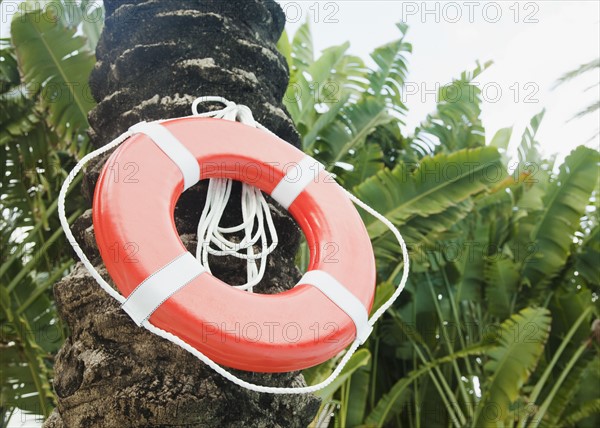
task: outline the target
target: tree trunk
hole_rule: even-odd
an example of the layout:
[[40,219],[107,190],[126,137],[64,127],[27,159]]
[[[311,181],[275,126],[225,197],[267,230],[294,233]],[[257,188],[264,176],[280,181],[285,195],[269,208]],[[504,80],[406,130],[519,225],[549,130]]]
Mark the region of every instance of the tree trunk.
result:
[[[284,16],[278,5],[270,0],[223,1],[179,0],[104,0],[107,14],[106,25],[97,49],[97,64],[89,82],[98,104],[90,115],[92,143],[96,146],[104,145],[139,121],[190,115],[191,102],[199,95],[218,95],[249,106],[258,120],[286,141],[297,145],[299,138],[281,102],[288,80],[287,66],[275,46],[284,25]],[[119,307],[95,282],[79,263],[72,273],[55,286],[54,291],[60,314],[72,332],[56,358],[54,386],[59,406],[45,423],[46,427],[216,426],[297,427],[308,425],[314,417],[320,401],[312,395],[272,395],[249,392],[225,380],[185,351],[135,325]],[[294,256],[299,240],[299,230],[285,210],[272,206],[280,240],[279,248],[271,256],[264,280],[255,290],[270,294],[291,288],[300,276],[294,265]],[[202,182],[184,193],[177,205],[175,216],[177,228],[186,247],[193,253],[196,245],[195,231],[203,204],[206,183]],[[108,278],[96,247],[90,209],[75,223],[74,232],[83,249],[104,277]],[[262,374],[237,371],[238,375],[254,382],[276,386],[302,386],[305,381],[300,373]],[[229,283],[245,283],[245,264],[228,258],[213,261],[215,275]],[[84,187],[90,197],[105,157],[87,168]],[[239,185],[224,219],[226,224],[239,220]]]

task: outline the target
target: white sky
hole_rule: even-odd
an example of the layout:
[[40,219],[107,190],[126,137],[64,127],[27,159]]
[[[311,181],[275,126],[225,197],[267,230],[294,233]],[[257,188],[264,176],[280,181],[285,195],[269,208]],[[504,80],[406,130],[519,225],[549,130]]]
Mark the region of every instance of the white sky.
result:
[[395,23],[403,20],[410,25],[407,40],[413,44],[413,53],[409,58],[409,75],[407,80],[419,93],[405,96],[408,109],[407,130],[411,131],[435,106],[435,95],[423,91],[448,83],[463,70],[473,68],[476,60],[493,60],[495,64],[477,79],[484,91],[483,119],[489,141],[498,129],[515,125],[510,147],[516,149],[528,120],[545,107],[547,111],[538,135],[544,154],[559,153],[561,158],[578,145],[583,143],[598,148],[598,137],[590,141],[600,126],[598,114],[566,123],[573,115],[589,105],[600,96],[598,86],[584,93],[584,89],[600,80],[599,72],[591,72],[572,83],[551,90],[556,79],[565,72],[600,56],[599,36],[600,2],[593,1],[497,2],[465,1],[448,2],[394,1],[279,1],[287,15],[287,31],[292,35],[305,19],[310,19],[316,51],[348,40],[351,44],[349,51],[365,59],[375,47],[399,37]]
[[[559,160],[580,143],[599,148],[599,137],[592,138],[600,126],[598,114],[567,122],[576,113],[600,97],[599,87],[583,91],[600,80],[600,71],[593,71],[572,82],[552,90],[553,84],[560,75],[600,56],[600,2],[594,1],[454,1],[448,2],[343,0],[329,1],[302,0],[297,1],[278,1],[286,12],[288,33],[293,34],[305,19],[310,19],[316,53],[329,46],[351,41],[350,52],[370,62],[368,55],[374,48],[397,38],[398,32],[395,23],[403,20],[410,25],[407,40],[413,44],[413,53],[409,58],[409,75],[407,80],[415,94],[406,95],[406,103],[409,108],[406,131],[410,132],[435,106],[435,86],[448,83],[463,70],[473,68],[476,60],[493,60],[495,64],[477,79],[484,90],[483,119],[489,141],[498,129],[515,125],[510,148],[515,149],[530,118],[545,107],[547,111],[538,135],[544,155],[559,153]],[[19,1],[2,1],[0,9],[2,27],[0,34],[5,38],[8,34],[9,10],[13,10]]]

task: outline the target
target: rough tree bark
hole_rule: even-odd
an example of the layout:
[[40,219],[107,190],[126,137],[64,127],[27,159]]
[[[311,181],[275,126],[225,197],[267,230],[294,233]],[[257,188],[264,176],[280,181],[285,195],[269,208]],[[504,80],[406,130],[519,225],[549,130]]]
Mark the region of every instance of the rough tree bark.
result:
[[[299,138],[281,102],[288,80],[287,68],[275,45],[284,25],[284,16],[278,5],[270,0],[220,1],[184,0],[104,0],[107,14],[106,25],[97,49],[97,64],[89,82],[98,105],[90,114],[92,144],[102,146],[139,121],[188,115],[193,98],[202,95],[220,95],[250,107],[258,120],[287,141],[297,145]],[[183,350],[135,325],[103,291],[79,263],[71,274],[56,285],[54,291],[60,313],[72,332],[56,358],[54,386],[59,405],[44,427],[218,426],[253,427],[301,427],[311,422],[320,402],[312,395],[271,395],[248,392],[223,379]],[[293,262],[300,235],[297,227],[285,211],[272,206],[281,244],[271,257],[265,278],[258,288],[259,292],[272,293],[291,288],[300,276]],[[203,203],[206,183],[201,183],[184,193],[176,208],[176,224],[185,246],[195,252],[195,230]],[[107,279],[95,242],[89,210],[75,223],[74,232],[83,249]],[[271,375],[237,372],[241,376],[256,382],[277,386],[304,385],[303,377],[298,373]],[[245,282],[245,266],[228,259],[214,262],[215,275],[230,283]],[[84,188],[89,198],[105,156],[86,170]],[[239,218],[239,202],[234,194],[225,222],[233,222]]]

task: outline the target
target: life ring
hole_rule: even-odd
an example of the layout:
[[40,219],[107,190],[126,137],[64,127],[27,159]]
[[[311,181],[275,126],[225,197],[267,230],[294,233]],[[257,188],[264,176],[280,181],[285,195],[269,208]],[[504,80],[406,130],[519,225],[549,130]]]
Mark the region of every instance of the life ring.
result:
[[[366,229],[357,211],[343,190],[314,159],[270,133],[236,122],[210,118],[187,117],[158,122],[143,122],[129,129],[134,133],[111,156],[104,166],[96,186],[93,203],[93,219],[96,241],[107,270],[120,292],[126,297],[123,309],[140,325],[148,322],[177,336],[220,364],[241,370],[267,372],[293,371],[313,366],[332,358],[357,338],[364,342],[371,329],[367,321],[374,297],[376,275],[374,254]],[[218,177],[248,182],[269,194],[290,212],[303,231],[311,250],[308,271],[293,289],[274,295],[255,294],[237,290],[204,271],[203,267],[184,247],[175,228],[174,208],[181,193],[202,179]]]

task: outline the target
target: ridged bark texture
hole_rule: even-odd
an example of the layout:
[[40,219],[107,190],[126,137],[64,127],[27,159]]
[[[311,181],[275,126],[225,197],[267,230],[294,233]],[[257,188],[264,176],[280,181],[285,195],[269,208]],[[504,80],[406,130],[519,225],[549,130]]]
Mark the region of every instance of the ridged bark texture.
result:
[[[106,25],[97,49],[97,63],[89,82],[98,104],[90,114],[92,144],[103,146],[139,121],[190,115],[191,102],[199,95],[218,95],[249,106],[258,120],[286,141],[297,146],[299,138],[281,102],[289,78],[285,61],[277,51],[276,44],[284,25],[284,16],[278,5],[270,0],[224,1],[176,0],[104,0],[107,13]],[[319,400],[311,395],[272,395],[249,392],[223,379],[182,349],[136,326],[79,264],[69,276],[55,285],[54,292],[60,313],[72,332],[56,358],[54,386],[59,405],[44,427],[140,427],[154,426],[225,427],[301,427],[309,424],[318,410]],[[291,288],[300,277],[293,261],[300,235],[297,226],[285,211],[273,205],[274,220],[280,237],[279,248],[271,255],[265,278],[257,288],[259,292],[272,293]],[[203,204],[206,185],[204,181],[185,192],[178,203],[175,213],[176,226],[185,245],[193,254],[196,244],[195,231]],[[83,249],[104,276],[109,279],[96,246],[90,210],[75,223],[74,232]],[[238,375],[254,382],[275,386],[301,386],[305,383],[300,373],[266,375],[238,371]],[[245,283],[245,264],[222,258],[211,263],[216,276],[229,283]],[[105,157],[90,165],[85,174],[84,190],[90,198]],[[239,188],[232,197],[224,223],[230,224],[239,220]]]

